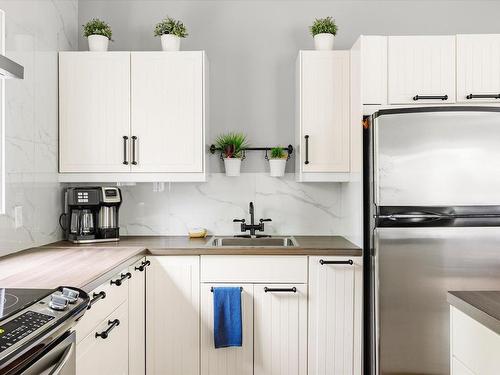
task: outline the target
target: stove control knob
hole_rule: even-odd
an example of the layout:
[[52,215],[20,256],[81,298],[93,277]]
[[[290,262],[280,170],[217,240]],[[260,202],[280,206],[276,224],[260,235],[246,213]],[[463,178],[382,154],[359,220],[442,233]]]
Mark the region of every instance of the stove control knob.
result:
[[72,304],[76,302],[77,302],[79,296],[79,292],[69,288],[63,288],[62,293],[63,297],[65,297],[71,305]]
[[69,302],[67,298],[60,294],[55,293],[51,295],[51,301],[49,302],[49,306],[51,309],[61,311],[66,309],[68,305]]

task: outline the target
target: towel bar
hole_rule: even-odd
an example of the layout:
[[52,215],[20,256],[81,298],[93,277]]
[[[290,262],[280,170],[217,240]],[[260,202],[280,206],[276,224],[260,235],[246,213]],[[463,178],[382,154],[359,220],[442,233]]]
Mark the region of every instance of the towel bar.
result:
[[[214,287],[211,287],[210,290],[212,293],[214,291]],[[240,287],[240,291],[243,291],[243,287]]]

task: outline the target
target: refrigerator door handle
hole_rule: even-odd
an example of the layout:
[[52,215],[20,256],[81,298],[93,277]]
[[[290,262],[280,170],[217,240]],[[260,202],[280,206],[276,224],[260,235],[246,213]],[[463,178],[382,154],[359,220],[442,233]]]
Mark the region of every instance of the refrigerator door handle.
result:
[[386,219],[390,220],[395,221],[402,219],[434,219],[436,220],[445,218],[449,218],[449,216],[448,215],[444,215],[427,213],[424,213],[420,214],[398,214],[380,215],[376,215],[375,218],[382,219]]

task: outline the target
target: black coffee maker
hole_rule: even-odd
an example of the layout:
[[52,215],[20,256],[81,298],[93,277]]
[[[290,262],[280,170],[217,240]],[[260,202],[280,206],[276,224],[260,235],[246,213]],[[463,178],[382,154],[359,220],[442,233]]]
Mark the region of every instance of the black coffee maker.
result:
[[61,216],[60,223],[66,234],[66,239],[74,243],[84,243],[114,241],[119,241],[118,211],[122,201],[121,192],[119,188],[115,187],[70,187],[65,192],[65,204],[66,210]]

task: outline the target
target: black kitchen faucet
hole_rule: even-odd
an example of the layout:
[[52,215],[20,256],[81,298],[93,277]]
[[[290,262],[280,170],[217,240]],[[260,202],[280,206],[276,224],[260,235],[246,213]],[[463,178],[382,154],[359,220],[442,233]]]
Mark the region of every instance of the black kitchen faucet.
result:
[[[256,231],[264,232],[264,222],[269,222],[273,221],[270,218],[266,219],[259,219],[259,224],[255,224],[254,213],[254,206],[253,202],[249,202],[249,212],[251,220],[251,224],[246,224],[245,219],[234,219],[233,222],[241,222],[241,232],[245,233],[245,232],[249,231],[251,235],[240,235],[236,237],[249,237],[256,236]],[[258,237],[265,237],[263,234]]]

